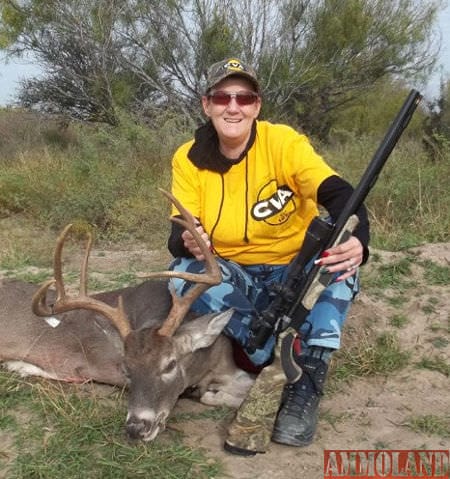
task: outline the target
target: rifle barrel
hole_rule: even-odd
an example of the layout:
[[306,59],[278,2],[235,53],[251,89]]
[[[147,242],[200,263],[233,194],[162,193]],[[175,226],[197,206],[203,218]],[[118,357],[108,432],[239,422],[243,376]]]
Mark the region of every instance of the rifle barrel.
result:
[[330,239],[326,249],[334,243],[337,236],[344,226],[350,216],[355,213],[363,203],[372,188],[376,182],[380,173],[402,133],[409,123],[412,116],[420,101],[422,96],[418,91],[413,89],[408,96],[388,130],[383,140],[379,146],[361,179],[338,218],[335,224],[334,233]]

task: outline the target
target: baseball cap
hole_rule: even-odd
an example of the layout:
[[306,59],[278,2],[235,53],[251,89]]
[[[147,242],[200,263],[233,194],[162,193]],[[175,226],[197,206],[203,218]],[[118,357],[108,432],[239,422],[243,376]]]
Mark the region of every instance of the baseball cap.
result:
[[229,58],[211,65],[207,72],[206,89],[207,92],[224,79],[233,76],[240,76],[249,80],[254,86],[256,92],[260,94],[260,89],[255,70],[251,67],[240,60],[236,58]]

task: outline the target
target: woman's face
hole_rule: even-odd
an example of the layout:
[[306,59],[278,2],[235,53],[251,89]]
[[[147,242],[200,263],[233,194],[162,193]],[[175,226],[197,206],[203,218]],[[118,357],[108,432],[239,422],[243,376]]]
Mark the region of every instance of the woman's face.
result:
[[[217,84],[211,91],[212,96],[202,96],[202,103],[205,114],[210,118],[216,130],[221,143],[237,143],[241,142],[246,143],[250,134],[253,122],[257,117],[260,111],[261,105],[261,98],[255,94],[252,83],[243,78],[237,77],[230,77]],[[227,96],[221,95],[220,102],[226,104],[217,104],[214,98],[214,93],[219,94],[252,94],[256,95],[253,99],[245,95],[239,105],[239,99],[232,95],[227,102]],[[250,101],[250,104],[242,104],[242,103]]]

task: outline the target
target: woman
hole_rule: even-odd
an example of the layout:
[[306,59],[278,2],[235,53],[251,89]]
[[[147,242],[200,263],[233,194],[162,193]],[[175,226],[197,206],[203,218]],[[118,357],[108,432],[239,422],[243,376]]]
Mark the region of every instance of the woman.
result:
[[[206,92],[202,97],[202,108],[209,121],[195,132],[195,139],[179,147],[173,158],[172,192],[199,221],[198,231],[219,258],[224,282],[207,290],[191,308],[201,314],[234,308],[235,312],[224,331],[246,353],[247,369],[263,366],[270,362],[275,339],[270,337],[265,346],[251,354],[246,349],[251,321],[270,303],[270,286],[284,281],[291,261],[303,243],[306,227],[318,213],[319,204],[328,211],[331,221],[335,221],[352,192],[352,187],[344,180],[315,152],[306,136],[287,126],[257,120],[261,107],[261,89],[254,70],[238,59],[230,58],[212,65],[208,72]],[[316,427],[318,407],[331,354],[340,346],[341,329],[351,303],[358,289],[357,268],[368,259],[369,228],[366,211],[363,207],[357,213],[361,223],[347,241],[326,251],[318,261],[328,271],[335,274],[335,279],[322,294],[300,330],[303,344],[296,346],[294,353],[303,370],[300,381],[285,387],[272,438],[276,442],[296,446],[305,446],[312,442]],[[191,234],[174,223],[169,240],[169,249],[176,259],[172,265],[175,270],[202,272],[203,257]],[[179,280],[175,280],[177,291],[181,294],[190,286]]]

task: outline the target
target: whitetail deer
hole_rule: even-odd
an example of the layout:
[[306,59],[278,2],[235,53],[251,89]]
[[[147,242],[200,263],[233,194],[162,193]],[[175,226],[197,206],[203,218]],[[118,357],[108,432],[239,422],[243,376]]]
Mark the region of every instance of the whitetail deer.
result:
[[[229,405],[237,408],[253,381],[252,377],[234,365],[230,342],[221,332],[232,312],[195,317],[189,310],[192,303],[208,288],[221,281],[221,274],[215,258],[198,234],[192,216],[170,194],[165,193],[182,213],[183,219],[173,217],[194,235],[206,259],[206,273],[202,275],[170,272],[152,273],[147,277],[180,277],[195,284],[182,299],[169,291],[167,280],[148,280],[138,286],[90,296],[86,292],[88,260],[93,239],[89,236],[81,269],[79,295],[75,297],[66,295],[62,271],[62,250],[70,225],[62,233],[57,241],[54,257],[54,279],[47,281],[37,291],[34,286],[15,281],[7,281],[0,284],[0,299],[3,310],[0,314],[0,362],[23,374],[34,374],[53,379],[75,382],[91,380],[117,385],[128,385],[128,409],[126,429],[130,438],[151,441],[164,428],[166,420],[180,395],[188,388],[197,387],[201,402],[212,405]],[[32,297],[33,314],[23,302]],[[49,289],[55,283],[56,293]],[[45,321],[34,315],[46,317]]]

